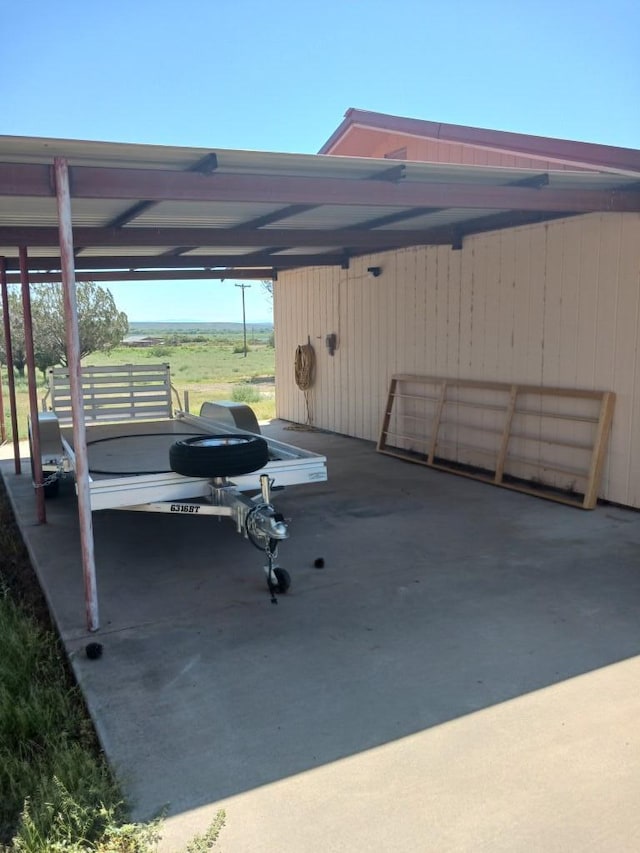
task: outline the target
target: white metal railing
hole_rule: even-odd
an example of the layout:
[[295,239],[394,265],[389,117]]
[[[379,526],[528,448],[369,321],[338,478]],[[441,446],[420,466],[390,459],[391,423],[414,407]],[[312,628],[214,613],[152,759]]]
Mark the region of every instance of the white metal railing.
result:
[[[89,423],[137,420],[154,420],[173,417],[172,394],[176,394],[178,408],[182,408],[176,389],[172,386],[169,363],[143,365],[87,366],[82,368],[82,394],[85,422]],[[72,419],[70,380],[68,367],[57,367],[48,369],[49,388],[42,400],[42,411],[54,411],[61,424],[70,424]]]

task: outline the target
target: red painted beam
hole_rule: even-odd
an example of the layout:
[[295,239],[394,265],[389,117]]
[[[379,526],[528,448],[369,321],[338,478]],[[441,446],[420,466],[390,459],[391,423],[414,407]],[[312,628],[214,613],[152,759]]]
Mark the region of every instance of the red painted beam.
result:
[[[393,183],[383,181],[273,175],[204,174],[163,170],[75,167],[71,171],[72,197],[81,198],[162,201],[196,201],[295,204],[311,204],[485,208],[546,211],[553,212],[640,211],[640,191],[536,188],[522,187],[412,181]],[[48,167],[8,164],[0,164],[0,195],[52,195]],[[17,178],[17,168],[22,178]]]
[[[329,266],[342,264],[345,259],[344,254],[275,255],[264,253],[241,255],[189,255],[171,256],[167,255],[147,256],[78,256],[75,260],[75,271],[92,270],[161,270],[202,269],[209,270],[216,268],[242,267],[246,264],[249,268],[265,267],[270,268],[276,265],[280,268],[305,265]],[[54,272],[60,269],[60,260],[57,256],[30,258],[30,271]],[[18,269],[17,258],[6,258],[6,268],[12,271]]]
[[[82,272],[76,271],[75,277],[76,281],[109,282],[180,280],[229,280],[234,279],[269,280],[275,277],[275,268],[246,269],[242,268],[230,268],[225,270],[126,270],[94,270]],[[54,273],[29,273],[30,283],[57,283],[61,281],[61,272]],[[20,282],[20,277],[18,273],[8,273],[5,278],[9,284]]]
[[[425,230],[386,230],[369,231],[362,229],[323,230],[319,229],[261,229],[255,230],[239,228],[230,229],[214,228],[98,228],[76,227],[73,232],[76,243],[85,247],[133,247],[137,246],[167,248],[172,246],[197,247],[268,247],[274,245],[313,247],[349,246],[375,249],[386,246],[414,245],[422,241]],[[57,229],[50,227],[23,227],[7,226],[0,228],[0,245],[18,245],[28,239],[30,247],[57,247]]]
[[51,197],[55,195],[52,179],[51,166],[38,164],[0,163],[0,195],[15,196]]
[[[449,231],[443,227],[415,230],[379,230],[369,231],[362,229],[322,230],[312,229],[266,229],[255,231],[237,229],[173,228],[130,228],[120,229],[79,227],[74,229],[76,244],[85,247],[131,247],[134,256],[136,246],[167,248],[174,246],[191,247],[251,248],[276,246],[323,247],[342,247],[374,251],[406,246],[421,245],[430,242],[440,242],[439,235]],[[27,243],[31,248],[40,247],[51,248],[53,253],[57,244],[57,229],[47,227],[7,227],[0,227],[0,245],[13,246]],[[234,265],[238,259],[221,262],[214,257],[198,256],[198,263],[192,258],[191,265]],[[149,263],[160,262],[161,255],[149,259]],[[514,213],[514,221],[520,222],[520,213]],[[166,255],[166,259],[181,257]],[[286,263],[287,255],[281,258]]]
[[399,184],[368,180],[354,180],[262,175],[210,175],[165,171],[76,167],[72,172],[74,198],[92,198],[206,201],[306,204],[428,206],[511,209],[585,212],[601,210],[640,211],[640,192],[617,192],[612,191],[539,189],[508,186],[490,186],[409,182]]

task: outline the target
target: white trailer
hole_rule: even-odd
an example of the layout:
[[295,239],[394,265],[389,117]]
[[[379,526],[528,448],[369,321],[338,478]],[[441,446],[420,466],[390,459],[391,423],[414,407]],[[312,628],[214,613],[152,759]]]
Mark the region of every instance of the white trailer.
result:
[[[264,436],[252,410],[247,405],[228,402],[205,402],[198,416],[174,406],[169,364],[108,366],[82,369],[82,394],[85,417],[91,511],[110,509],[178,514],[227,516],[235,523],[236,529],[265,554],[267,586],[274,602],[276,593],[285,593],[291,584],[288,572],[276,564],[278,542],[289,537],[287,522],[271,503],[272,491],[292,485],[327,480],[325,457]],[[49,370],[49,387],[39,419],[44,494],[52,498],[58,491],[60,478],[76,471],[71,422],[69,370],[58,367]]]

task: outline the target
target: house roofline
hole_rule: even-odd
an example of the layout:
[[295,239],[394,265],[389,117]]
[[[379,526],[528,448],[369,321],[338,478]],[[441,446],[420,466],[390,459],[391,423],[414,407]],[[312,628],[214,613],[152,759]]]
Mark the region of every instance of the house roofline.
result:
[[454,142],[495,149],[527,156],[558,160],[575,165],[595,168],[631,170],[640,172],[640,150],[592,143],[537,136],[511,132],[471,127],[396,116],[353,108],[349,108],[345,114],[344,120],[319,150],[318,154],[328,154],[352,127],[358,126],[449,142]]

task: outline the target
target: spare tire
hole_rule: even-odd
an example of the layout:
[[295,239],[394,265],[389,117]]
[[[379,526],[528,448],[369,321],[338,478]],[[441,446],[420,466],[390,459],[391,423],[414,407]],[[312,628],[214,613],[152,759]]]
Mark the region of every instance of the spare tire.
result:
[[253,472],[265,466],[269,458],[267,442],[259,436],[236,434],[198,435],[176,442],[170,447],[169,456],[171,470],[184,476],[199,477],[231,477]]

